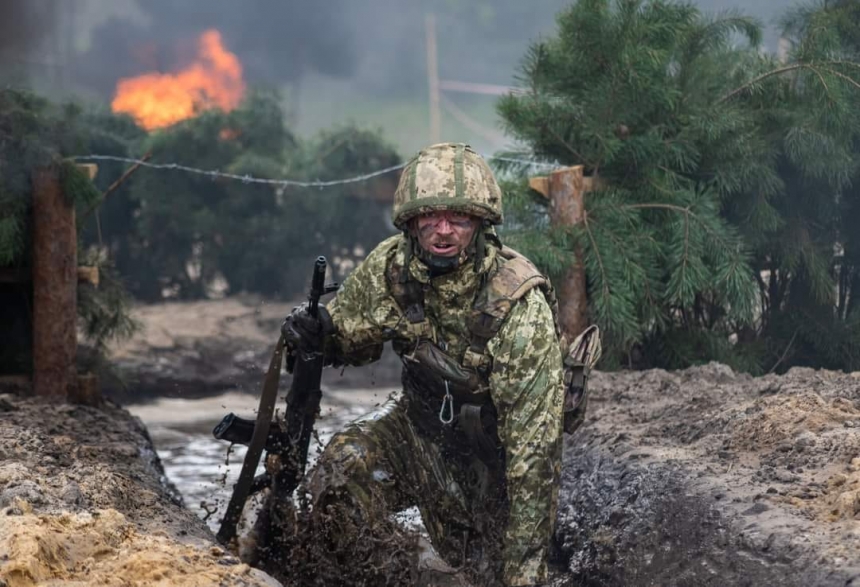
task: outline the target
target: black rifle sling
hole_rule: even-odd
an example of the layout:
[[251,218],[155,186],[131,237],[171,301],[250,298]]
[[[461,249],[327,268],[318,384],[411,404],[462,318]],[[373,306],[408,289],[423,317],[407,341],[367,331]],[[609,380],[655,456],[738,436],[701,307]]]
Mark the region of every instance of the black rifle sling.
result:
[[235,537],[237,526],[254,481],[256,470],[265,447],[277,398],[283,352],[285,343],[282,335],[273,352],[269,367],[265,377],[256,420],[252,437],[242,467],[239,478],[235,486],[228,506],[217,535],[219,542],[227,547]]

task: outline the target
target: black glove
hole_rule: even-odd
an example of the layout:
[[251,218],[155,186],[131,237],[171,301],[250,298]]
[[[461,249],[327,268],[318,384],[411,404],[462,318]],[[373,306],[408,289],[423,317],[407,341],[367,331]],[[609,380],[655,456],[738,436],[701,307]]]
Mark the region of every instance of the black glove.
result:
[[319,352],[323,350],[326,337],[333,333],[335,329],[330,315],[324,306],[318,305],[318,317],[311,316],[308,311],[308,307],[306,303],[294,308],[284,322],[281,329],[288,349],[309,352]]

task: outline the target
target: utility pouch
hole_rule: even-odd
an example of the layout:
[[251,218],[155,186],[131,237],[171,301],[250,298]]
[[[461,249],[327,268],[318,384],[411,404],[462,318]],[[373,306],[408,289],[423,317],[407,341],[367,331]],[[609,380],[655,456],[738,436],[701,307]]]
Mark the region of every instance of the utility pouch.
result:
[[602,354],[599,328],[594,324],[580,334],[571,344],[563,360],[564,374],[564,383],[563,428],[565,433],[573,434],[584,422],[587,405],[588,387],[588,376]]

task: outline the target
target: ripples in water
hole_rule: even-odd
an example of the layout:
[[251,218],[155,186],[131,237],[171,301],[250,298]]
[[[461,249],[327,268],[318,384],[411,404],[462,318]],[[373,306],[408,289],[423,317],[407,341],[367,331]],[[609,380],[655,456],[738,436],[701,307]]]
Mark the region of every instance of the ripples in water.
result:
[[[129,411],[141,418],[149,431],[168,478],[181,494],[187,507],[204,519],[211,529],[217,530],[233,488],[238,478],[247,449],[243,446],[233,445],[214,439],[211,432],[224,415],[232,411],[244,417],[251,417],[255,412],[258,399],[247,394],[229,393],[222,396],[193,400],[163,399],[151,404],[128,407]],[[378,391],[326,392],[316,428],[321,443],[312,443],[309,458],[311,465],[334,433],[344,428],[347,423],[372,410],[387,398]],[[263,472],[262,461],[257,470],[258,474]]]

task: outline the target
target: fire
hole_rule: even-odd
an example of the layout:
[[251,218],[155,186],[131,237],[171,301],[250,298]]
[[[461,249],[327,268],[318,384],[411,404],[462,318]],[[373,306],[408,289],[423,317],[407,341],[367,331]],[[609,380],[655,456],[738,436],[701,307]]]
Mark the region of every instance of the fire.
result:
[[245,89],[242,65],[238,58],[224,47],[220,33],[216,30],[208,30],[202,34],[199,40],[196,61],[183,70],[175,73],[152,72],[118,81],[116,95],[112,103],[112,111],[131,114],[146,130],[162,128],[193,116],[201,110],[216,107],[229,111],[236,108],[242,99]]

